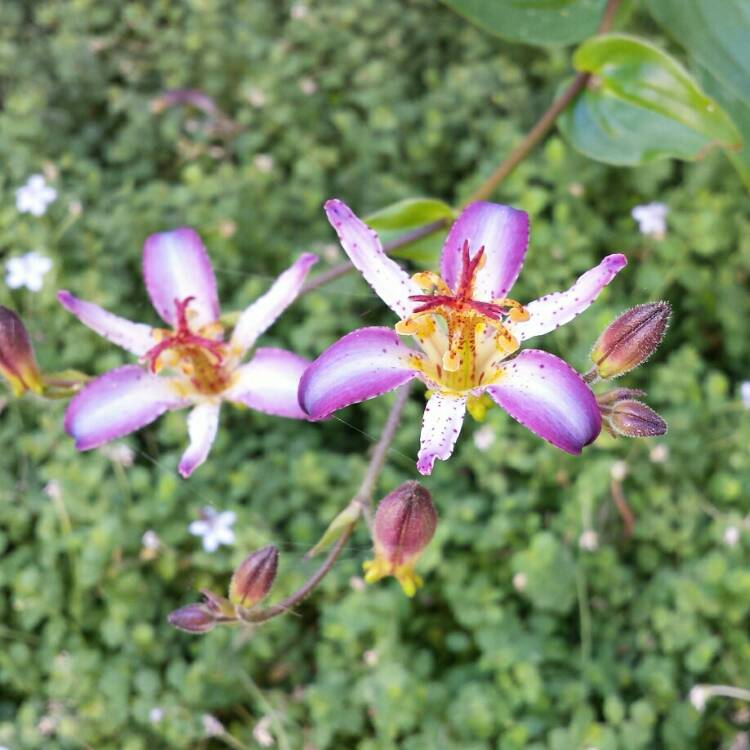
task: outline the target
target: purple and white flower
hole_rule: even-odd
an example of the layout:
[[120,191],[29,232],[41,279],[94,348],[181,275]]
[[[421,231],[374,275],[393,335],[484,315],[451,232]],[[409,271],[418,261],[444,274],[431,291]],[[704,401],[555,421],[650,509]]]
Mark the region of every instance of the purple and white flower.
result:
[[44,276],[52,269],[52,262],[50,258],[36,251],[32,251],[22,256],[11,258],[6,262],[6,283],[9,288],[16,289],[24,287],[34,292],[41,291],[44,281]]
[[667,229],[667,215],[669,210],[667,205],[657,202],[653,202],[648,204],[635,206],[631,211],[631,215],[638,225],[641,234],[659,239],[663,239],[666,235]]
[[227,401],[273,415],[299,419],[307,418],[297,402],[297,389],[301,376],[310,362],[292,352],[275,348],[258,348],[247,363],[242,361],[256,341],[294,300],[317,256],[305,253],[277,279],[268,291],[242,312],[227,342],[219,318],[219,305],[214,273],[206,249],[197,233],[188,227],[149,236],[144,246],[143,269],[146,287],[154,307],[171,331],[129,321],[61,290],[58,300],[91,329],[140,358],[140,363],[119,367],[93,380],[71,402],[65,416],[65,428],[81,451],[95,448],[146,426],[167,411],[192,407],[188,419],[189,446],[180,460],[179,473],[186,478],[204,462],[215,439],[222,401]]
[[188,528],[191,535],[201,537],[203,547],[206,552],[213,552],[223,545],[233,545],[235,538],[233,527],[236,520],[236,514],[232,511],[219,512],[207,505],[201,511],[201,519],[191,522]]
[[30,177],[24,185],[16,190],[16,208],[21,213],[30,213],[35,216],[41,216],[45,214],[49,205],[57,199],[57,189],[47,185],[44,176],[40,174],[35,174]]
[[[558,328],[584,311],[627,262],[622,254],[609,255],[587,272],[567,291],[549,294],[524,306],[506,296],[520,272],[529,239],[529,221],[526,213],[506,206],[481,202],[470,204],[453,224],[443,247],[440,274],[421,272],[410,278],[383,250],[377,235],[341,201],[330,200],[325,210],[353,264],[400,319],[394,330],[380,326],[354,330],[326,349],[301,378],[299,396],[301,406],[313,420],[323,419],[345,406],[378,396],[418,377],[432,393],[425,410],[417,467],[422,474],[431,473],[435,460],[450,457],[467,409],[471,412],[485,393],[513,417],[541,437],[566,452],[577,454],[598,436],[602,421],[595,397],[580,375],[562,359],[535,348],[518,352],[520,343]],[[413,336],[420,349],[405,345],[397,334]]]

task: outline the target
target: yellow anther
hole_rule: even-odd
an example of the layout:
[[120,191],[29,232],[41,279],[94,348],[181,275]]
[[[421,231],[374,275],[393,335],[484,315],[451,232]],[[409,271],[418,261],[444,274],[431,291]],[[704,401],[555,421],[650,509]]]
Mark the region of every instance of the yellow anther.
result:
[[442,294],[451,294],[451,290],[438,273],[426,271],[416,273],[412,277],[412,281],[419,287],[425,291],[430,291],[435,290]]
[[454,372],[459,370],[461,363],[461,359],[459,353],[452,349],[448,349],[443,355],[442,362],[443,369],[448,372]]
[[398,334],[405,335],[411,335],[416,333],[419,327],[419,325],[415,318],[406,318],[395,324],[395,330]]
[[517,308],[512,308],[510,312],[510,317],[511,321],[516,322],[523,322],[529,320],[530,315],[527,309],[523,307],[519,307]]

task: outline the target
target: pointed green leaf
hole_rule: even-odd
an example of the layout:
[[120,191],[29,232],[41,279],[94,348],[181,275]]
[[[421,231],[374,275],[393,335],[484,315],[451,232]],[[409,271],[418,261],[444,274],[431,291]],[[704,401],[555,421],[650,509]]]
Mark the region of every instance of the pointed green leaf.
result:
[[511,41],[544,45],[569,44],[586,38],[594,33],[604,10],[606,0],[442,0],[453,10],[487,31]]
[[673,157],[690,160],[700,157],[710,146],[741,147],[741,137],[731,119],[716,101],[706,96],[692,77],[676,60],[647,42],[627,35],[611,34],[590,39],[578,48],[573,59],[576,69],[593,74],[589,85],[559,120],[562,131],[575,148],[595,159],[614,164],[635,165],[661,158]]
[[346,529],[357,521],[361,513],[361,506],[353,502],[337,515],[328,527],[321,538],[311,550],[307,553],[306,557],[310,558],[318,554],[332,544],[343,534]]

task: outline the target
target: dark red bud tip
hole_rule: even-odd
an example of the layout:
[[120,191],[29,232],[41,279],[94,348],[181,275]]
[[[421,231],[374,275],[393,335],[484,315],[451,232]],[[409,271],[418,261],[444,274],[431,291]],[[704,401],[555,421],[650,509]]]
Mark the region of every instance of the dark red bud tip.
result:
[[429,492],[416,481],[410,481],[403,484],[387,495],[378,506],[375,517],[374,528],[374,538],[377,551],[381,554],[393,565],[398,566],[416,558],[432,539],[437,525],[437,513]]
[[615,404],[611,411],[605,416],[614,432],[620,435],[630,437],[650,437],[662,435],[667,432],[667,424],[661,416],[644,403],[633,400],[624,400]]
[[41,393],[43,389],[41,378],[28,333],[21,319],[15,312],[4,306],[0,306],[0,375],[6,378],[16,396],[20,396],[28,390]]
[[278,551],[275,546],[270,545],[249,555],[240,565],[233,574],[229,590],[229,598],[232,603],[244,607],[252,607],[263,599],[270,592],[277,573],[278,561]]
[[671,313],[671,306],[666,301],[661,301],[637,306],[623,313],[605,329],[594,346],[591,355],[599,376],[604,379],[617,377],[641,365],[656,350],[666,331]]
[[215,624],[214,614],[204,605],[194,603],[181,608],[170,613],[167,618],[169,623],[176,628],[191,633],[204,633],[212,630]]

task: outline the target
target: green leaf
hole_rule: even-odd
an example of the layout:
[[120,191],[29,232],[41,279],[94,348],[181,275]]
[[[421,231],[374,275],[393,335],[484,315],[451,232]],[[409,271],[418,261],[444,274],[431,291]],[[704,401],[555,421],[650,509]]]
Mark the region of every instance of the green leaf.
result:
[[582,40],[594,33],[601,18],[607,0],[442,0],[452,9],[485,30],[511,41],[543,45],[568,44]]
[[445,220],[446,226],[438,227],[434,232],[407,243],[389,252],[389,255],[410,260],[421,266],[434,267],[442,246],[447,224],[455,218],[455,211],[443,201],[427,198],[404,199],[368,216],[365,221],[379,233],[381,241],[386,245],[406,233],[440,220]]
[[329,525],[323,535],[313,548],[307,553],[306,557],[310,558],[318,554],[336,541],[345,531],[348,527],[357,522],[361,512],[361,506],[358,504],[349,504],[346,508],[337,515]]
[[687,50],[694,59],[740,99],[750,99],[750,2],[746,0],[648,0],[648,9],[667,34]]
[[612,164],[636,165],[662,158],[696,159],[712,146],[719,145],[728,148],[739,148],[741,137],[731,119],[714,100],[705,95],[693,78],[677,61],[651,44],[627,35],[613,34],[590,39],[578,48],[573,59],[576,69],[593,74],[590,84],[560,119],[561,130],[575,148],[594,159]]

